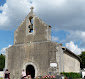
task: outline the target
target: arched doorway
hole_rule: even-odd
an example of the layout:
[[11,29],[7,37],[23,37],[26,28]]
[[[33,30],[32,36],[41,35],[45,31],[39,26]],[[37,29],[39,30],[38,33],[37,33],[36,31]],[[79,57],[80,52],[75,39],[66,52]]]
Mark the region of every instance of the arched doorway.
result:
[[26,75],[31,75],[32,78],[36,77],[35,76],[35,68],[31,65],[27,65],[26,70]]

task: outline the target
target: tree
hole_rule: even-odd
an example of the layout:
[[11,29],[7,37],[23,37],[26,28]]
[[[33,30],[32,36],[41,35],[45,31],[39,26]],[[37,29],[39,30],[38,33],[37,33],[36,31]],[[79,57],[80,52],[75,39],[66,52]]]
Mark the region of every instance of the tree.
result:
[[1,54],[0,57],[0,71],[3,71],[3,69],[5,66],[5,56]]
[[85,51],[83,51],[80,55],[81,60],[80,65],[81,69],[85,68]]

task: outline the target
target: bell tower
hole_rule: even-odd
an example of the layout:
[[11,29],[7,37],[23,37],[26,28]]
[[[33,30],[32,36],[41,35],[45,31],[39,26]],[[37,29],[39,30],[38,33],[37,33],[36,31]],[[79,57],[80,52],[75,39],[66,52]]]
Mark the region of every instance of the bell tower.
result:
[[14,39],[14,44],[19,44],[22,43],[20,44],[25,43],[34,42],[47,41],[51,41],[51,26],[48,25],[43,22],[40,18],[35,15],[33,11],[34,7],[29,8],[31,9],[31,10],[25,19],[17,29],[15,32]]
[[27,22],[26,29],[26,35],[28,35],[32,33],[33,33],[34,27],[33,29],[34,22],[33,18],[34,16],[33,11],[34,7],[29,8],[31,9],[31,10],[26,20],[27,21],[26,24]]

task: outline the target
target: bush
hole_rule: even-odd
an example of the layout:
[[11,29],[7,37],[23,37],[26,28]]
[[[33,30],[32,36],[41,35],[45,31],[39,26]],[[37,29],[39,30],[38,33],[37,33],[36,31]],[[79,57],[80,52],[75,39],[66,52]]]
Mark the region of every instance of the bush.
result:
[[5,66],[5,56],[1,54],[0,57],[0,71],[3,71],[3,69]]
[[62,72],[61,74],[62,74],[66,77],[77,78],[81,78],[81,75],[78,73],[71,72],[69,73]]

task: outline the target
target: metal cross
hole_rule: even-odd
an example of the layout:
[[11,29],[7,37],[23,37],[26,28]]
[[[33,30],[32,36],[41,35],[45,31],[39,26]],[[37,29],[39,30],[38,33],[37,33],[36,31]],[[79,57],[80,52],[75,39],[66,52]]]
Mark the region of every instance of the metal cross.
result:
[[31,9],[31,13],[33,13],[34,6],[33,8],[33,6],[29,9]]

